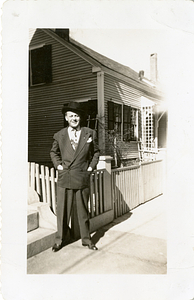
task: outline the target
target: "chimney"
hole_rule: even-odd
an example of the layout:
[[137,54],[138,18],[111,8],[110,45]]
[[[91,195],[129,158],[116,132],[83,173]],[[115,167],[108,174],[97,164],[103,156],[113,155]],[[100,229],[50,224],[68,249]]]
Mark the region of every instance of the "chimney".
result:
[[144,71],[142,70],[140,71],[139,72],[139,79],[142,80],[144,76]]
[[157,64],[157,53],[154,53],[150,55],[150,80],[154,82],[157,82],[158,77]]
[[69,29],[57,29],[59,28],[55,29],[55,33],[59,36],[65,40],[69,42]]

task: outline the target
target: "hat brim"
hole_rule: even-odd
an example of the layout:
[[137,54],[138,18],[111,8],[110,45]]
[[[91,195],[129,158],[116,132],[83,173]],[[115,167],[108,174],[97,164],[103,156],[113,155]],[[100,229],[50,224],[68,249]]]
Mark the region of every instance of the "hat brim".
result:
[[71,108],[67,107],[63,107],[62,110],[62,114],[66,115],[64,114],[67,113],[69,110],[69,112],[73,112],[81,116],[82,116],[82,117],[87,115],[85,111],[78,109]]

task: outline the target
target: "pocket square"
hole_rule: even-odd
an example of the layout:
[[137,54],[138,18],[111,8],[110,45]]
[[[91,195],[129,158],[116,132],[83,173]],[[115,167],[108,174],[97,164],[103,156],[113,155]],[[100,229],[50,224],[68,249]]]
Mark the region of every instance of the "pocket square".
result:
[[90,136],[88,140],[87,139],[87,143],[88,143],[92,142],[92,138]]

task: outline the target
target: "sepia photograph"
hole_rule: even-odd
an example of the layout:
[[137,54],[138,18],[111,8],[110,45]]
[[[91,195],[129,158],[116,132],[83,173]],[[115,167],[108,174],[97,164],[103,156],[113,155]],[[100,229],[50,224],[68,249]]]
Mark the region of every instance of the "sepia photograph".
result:
[[[28,154],[29,178],[27,253],[29,274],[91,274],[166,274],[167,269],[166,228],[165,199],[164,201],[166,152],[167,142],[167,111],[164,92],[158,78],[158,53],[151,53],[147,58],[151,66],[148,74],[143,70],[136,71],[131,68],[97,52],[76,40],[81,35],[99,42],[110,36],[103,44],[104,53],[111,43],[120,45],[117,57],[131,55],[126,46],[134,51],[139,45],[140,37],[147,35],[149,40],[141,47],[142,54],[150,40],[155,41],[165,40],[165,35],[157,37],[158,32],[143,30],[101,30],[42,29],[29,30],[29,87],[28,126]],[[60,263],[68,257],[68,262],[64,265]],[[132,60],[138,60],[138,56],[133,56]],[[125,42],[120,41],[121,36]],[[95,250],[93,254],[89,250]]]
[[194,124],[193,111],[194,87],[193,83],[194,21],[194,1],[183,1],[83,0],[39,0],[17,1],[7,0],[1,6],[1,109],[1,202],[1,292],[3,300],[54,300],[126,299],[137,300],[194,300],[194,218],[193,149],[194,145],[193,132]]

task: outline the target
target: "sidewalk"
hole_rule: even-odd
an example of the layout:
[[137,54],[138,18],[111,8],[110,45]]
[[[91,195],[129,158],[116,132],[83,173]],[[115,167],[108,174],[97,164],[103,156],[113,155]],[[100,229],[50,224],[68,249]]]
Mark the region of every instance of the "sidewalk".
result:
[[134,209],[130,212],[108,224],[93,234],[92,239],[99,249],[98,251],[92,251],[82,246],[80,240],[66,246],[58,252],[54,253],[49,249],[35,256],[28,259],[27,264],[27,273],[30,274],[166,274],[167,270],[166,219],[165,211],[166,207],[164,196],[160,196]]

